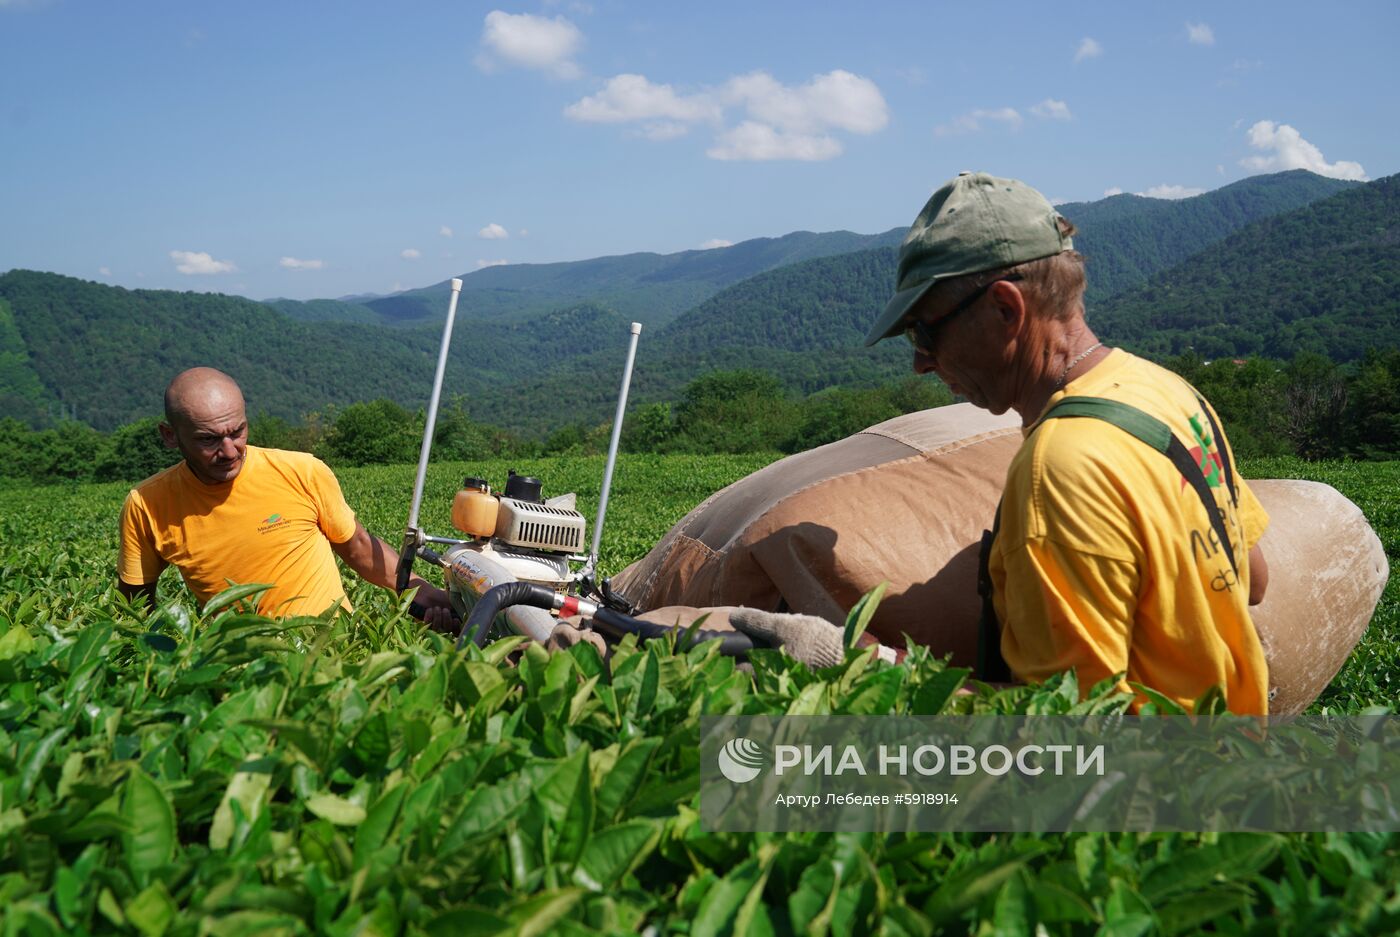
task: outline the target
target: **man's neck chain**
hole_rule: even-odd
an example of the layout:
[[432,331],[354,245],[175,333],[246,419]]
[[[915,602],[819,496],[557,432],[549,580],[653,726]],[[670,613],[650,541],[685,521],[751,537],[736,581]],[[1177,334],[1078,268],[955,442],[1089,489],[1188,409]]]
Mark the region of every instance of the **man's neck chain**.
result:
[[1090,346],[1070,361],[1065,367],[1056,383],[1056,388],[1061,388],[1065,385],[1068,374],[1074,367],[1085,359],[1094,351],[1103,346],[1103,342],[1099,341]]

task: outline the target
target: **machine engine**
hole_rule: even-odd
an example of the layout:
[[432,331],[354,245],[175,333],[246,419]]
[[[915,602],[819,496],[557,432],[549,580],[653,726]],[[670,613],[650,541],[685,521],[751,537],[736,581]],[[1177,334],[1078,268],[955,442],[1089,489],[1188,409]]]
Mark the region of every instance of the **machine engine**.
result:
[[[575,495],[569,494],[544,501],[539,480],[510,472],[504,492],[494,493],[484,479],[468,477],[454,499],[452,514],[454,527],[473,538],[457,544],[442,555],[447,586],[459,613],[465,618],[480,596],[494,586],[511,579],[565,591],[575,580],[569,560],[580,560],[587,532],[587,520],[575,508]],[[554,621],[545,611],[521,607],[509,623],[513,630],[545,641]]]

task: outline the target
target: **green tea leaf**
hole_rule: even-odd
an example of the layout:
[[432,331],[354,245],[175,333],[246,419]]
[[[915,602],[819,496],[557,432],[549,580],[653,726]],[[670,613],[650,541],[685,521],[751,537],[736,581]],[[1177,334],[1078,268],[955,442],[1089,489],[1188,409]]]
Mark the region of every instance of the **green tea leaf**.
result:
[[882,582],[863,596],[849,612],[844,627],[844,644],[846,648],[853,648],[866,630],[889,584],[888,580]]
[[661,744],[661,738],[638,738],[631,740],[618,756],[613,766],[604,778],[596,794],[595,801],[599,817],[609,821],[616,818],[626,805],[630,803],[645,780],[647,767],[654,753]]
[[262,811],[272,778],[272,773],[277,764],[276,759],[254,753],[235,771],[228,784],[211,824],[208,841],[211,849],[227,849],[234,832],[235,825],[232,804],[237,803],[241,809],[242,815],[250,822],[256,819]]
[[323,819],[340,826],[357,826],[366,820],[366,811],[362,806],[332,793],[321,793],[305,800],[305,806],[310,812]]
[[27,800],[53,751],[69,731],[69,727],[65,726],[54,730],[43,737],[30,754],[20,775],[19,797],[21,801]]
[[25,627],[16,625],[5,632],[0,638],[0,661],[8,660],[22,656],[33,651],[35,643],[31,634]]
[[519,904],[511,911],[510,918],[516,924],[518,937],[539,937],[553,933],[556,925],[578,904],[584,893],[578,889],[564,889],[537,895]]
[[[244,599],[259,595],[272,588],[272,584],[258,584],[254,583],[233,586],[226,589],[211,598],[205,605],[202,611],[202,616],[207,620],[211,619],[220,611],[231,606]],[[252,601],[250,605],[256,605],[256,601]]]
[[380,796],[368,812],[365,820],[359,827],[356,833],[354,847],[354,863],[357,870],[367,865],[370,859],[384,844],[397,818],[400,807],[411,786],[408,782],[401,782]]
[[617,886],[618,881],[650,853],[658,837],[657,827],[651,821],[635,820],[612,826],[595,834],[587,841],[574,872],[574,879],[577,884],[595,891],[606,891]]
[[163,882],[157,880],[124,906],[125,919],[148,937],[162,937],[175,918],[178,910]]
[[171,863],[177,842],[175,812],[169,800],[156,782],[137,766],[133,765],[124,784],[120,816],[129,826],[122,838],[127,865],[138,882],[148,881],[153,872]]
[[790,920],[801,932],[811,935],[825,935],[829,931],[837,900],[841,878],[831,859],[823,859],[819,863],[809,866],[802,872],[797,888],[788,898],[787,904]]

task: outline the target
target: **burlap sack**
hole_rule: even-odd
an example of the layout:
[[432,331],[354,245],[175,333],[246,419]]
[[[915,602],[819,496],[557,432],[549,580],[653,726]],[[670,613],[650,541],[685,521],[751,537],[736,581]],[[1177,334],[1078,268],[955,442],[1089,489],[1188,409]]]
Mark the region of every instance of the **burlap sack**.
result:
[[[859,597],[886,579],[890,585],[869,629],[886,644],[903,644],[905,635],[969,667],[975,659],[979,602],[975,587],[978,543],[992,517],[1010,459],[1022,440],[1016,414],[997,417],[965,403],[898,417],[837,442],[781,460],[716,493],[680,521],[649,554],[614,577],[613,584],[657,622],[683,623],[712,607],[737,605],[814,614],[838,623]],[[1253,613],[1270,665],[1273,713],[1298,712],[1321,692],[1365,631],[1386,581],[1389,567],[1381,544],[1357,508],[1329,486],[1299,481],[1250,481],[1272,520],[1262,545],[1272,570],[1268,595]],[[726,627],[725,609],[716,609],[704,627]]]

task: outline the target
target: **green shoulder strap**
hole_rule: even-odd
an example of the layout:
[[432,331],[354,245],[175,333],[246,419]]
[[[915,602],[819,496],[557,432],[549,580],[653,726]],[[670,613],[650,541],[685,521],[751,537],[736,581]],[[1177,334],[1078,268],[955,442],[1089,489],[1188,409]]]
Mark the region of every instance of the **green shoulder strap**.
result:
[[[1222,514],[1211,493],[1202,467],[1165,423],[1131,405],[1103,398],[1071,396],[1063,398],[1043,418],[1088,417],[1102,420],[1118,427],[1169,458],[1199,497],[1210,521],[1214,532],[1233,570],[1238,574],[1238,567]],[[1211,417],[1212,427],[1217,436],[1216,447],[1223,455],[1222,461],[1228,465],[1229,457],[1223,440]],[[1236,498],[1232,475],[1228,467],[1224,472],[1229,483],[1228,490],[1232,500]]]

